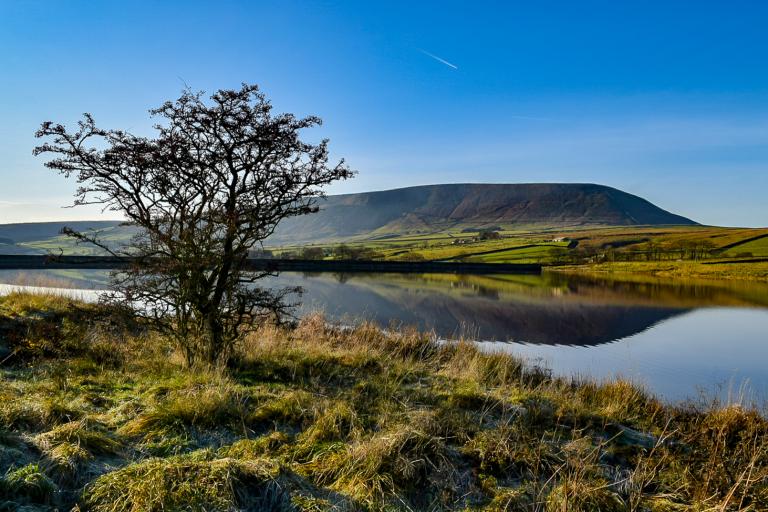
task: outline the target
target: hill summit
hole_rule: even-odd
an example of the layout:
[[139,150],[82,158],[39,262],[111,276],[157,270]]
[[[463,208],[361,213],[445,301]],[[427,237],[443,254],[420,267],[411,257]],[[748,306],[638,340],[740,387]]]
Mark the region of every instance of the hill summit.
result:
[[[493,227],[508,229],[539,229],[587,226],[675,225],[697,225],[692,220],[666,211],[639,197],[610,187],[592,184],[444,184],[411,187],[382,191],[329,196],[321,201],[319,213],[286,219],[280,225],[277,232],[267,242],[272,245],[338,241],[353,238],[385,238],[395,235],[425,233],[447,230],[474,230]],[[49,222],[0,225],[0,254],[24,254],[43,253],[63,247],[74,247],[74,241],[58,234],[65,225],[77,230],[100,230],[102,240],[117,244],[124,243],[136,231],[115,221],[80,221],[76,222]],[[90,254],[94,249],[80,246],[77,253]]]
[[594,184],[552,183],[524,184],[477,184],[468,183],[418,186],[383,191],[329,196],[319,203],[321,211],[317,214],[289,219],[283,222],[271,242],[286,243],[345,238],[368,234],[384,236],[388,233],[403,233],[467,227],[513,226],[552,227],[587,225],[696,225],[694,221],[659,208],[643,198],[606,186]]

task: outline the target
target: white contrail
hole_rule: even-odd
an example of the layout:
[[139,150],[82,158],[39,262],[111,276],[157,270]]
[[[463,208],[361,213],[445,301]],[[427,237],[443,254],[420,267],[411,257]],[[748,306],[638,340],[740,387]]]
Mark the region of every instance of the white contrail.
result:
[[458,66],[455,65],[429,52],[425,50],[419,48],[418,50],[424,54],[434,59],[439,62],[448,66],[455,70],[458,70]]

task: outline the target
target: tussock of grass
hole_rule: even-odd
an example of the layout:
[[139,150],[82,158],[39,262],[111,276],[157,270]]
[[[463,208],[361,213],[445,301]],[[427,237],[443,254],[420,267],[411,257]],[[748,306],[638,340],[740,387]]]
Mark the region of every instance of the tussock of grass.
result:
[[49,294],[14,292],[5,296],[0,305],[3,314],[13,317],[20,316],[49,317],[64,314],[70,311],[73,301],[69,297],[53,294]]
[[122,447],[121,443],[108,433],[99,425],[89,421],[83,420],[68,423],[61,425],[46,433],[38,435],[36,440],[39,445],[48,448],[53,448],[65,444],[69,444],[74,445],[86,450],[90,453],[99,455],[114,454],[118,452]]
[[7,496],[13,498],[18,498],[24,502],[28,502],[45,505],[53,503],[57,491],[57,487],[49,477],[44,474],[38,464],[30,464],[11,471],[0,481],[0,491],[4,491]]
[[453,469],[449,461],[449,455],[444,441],[407,425],[397,430],[381,433],[370,438],[356,442],[343,451],[329,454],[314,461],[315,471],[320,481],[370,507],[381,506],[399,494],[414,494],[414,498],[428,503],[437,499],[441,491],[450,492],[454,480]]
[[0,403],[5,404],[0,410],[0,428],[10,429],[21,428],[38,431],[66,422],[76,420],[82,417],[83,411],[58,393],[53,394],[37,393],[31,396],[26,396],[18,391],[5,390],[5,392],[0,391]]
[[449,375],[467,380],[491,388],[506,385],[521,385],[535,386],[549,379],[549,374],[545,370],[526,366],[521,360],[503,352],[483,353],[473,344],[469,342],[459,342],[443,348],[442,352],[446,360],[444,371]]
[[[365,324],[352,329],[336,329],[315,315],[291,329],[266,326],[246,338],[227,374],[183,370],[165,340],[155,333],[121,334],[120,357],[110,359],[92,346],[111,346],[109,331],[81,330],[69,323],[80,317],[58,299],[49,299],[58,320],[49,324],[58,349],[15,361],[0,373],[0,491],[11,510],[28,505],[110,512],[156,510],[472,510],[593,511],[768,510],[768,422],[758,409],[716,403],[665,405],[627,381],[595,382],[558,379],[505,353],[483,353],[470,343],[439,344],[433,337],[410,330],[381,330]],[[47,299],[18,296],[0,299],[0,311],[47,320]]]
[[101,425],[89,420],[81,420],[59,425],[50,431],[35,436],[34,443],[44,456],[41,467],[58,483],[72,483],[81,482],[91,476],[92,471],[87,467],[98,457],[112,457],[120,453],[123,448],[122,444]]
[[81,469],[90,461],[93,459],[93,455],[86,449],[76,443],[63,442],[46,451],[49,458],[50,472],[59,475],[63,478],[76,478]]
[[14,390],[4,389],[0,389],[0,402],[3,406],[0,410],[0,428],[7,430],[17,427],[33,425],[39,423],[39,416],[35,414],[30,404],[23,403],[21,400],[21,394]]
[[266,455],[276,455],[280,449],[285,446],[292,440],[285,432],[275,431],[253,439],[242,439],[228,446],[221,448],[218,452],[219,456],[239,459],[244,460],[258,459]]
[[231,426],[241,422],[246,413],[251,398],[231,384],[216,376],[210,383],[169,391],[154,399],[154,403],[145,411],[126,423],[120,430],[121,434],[129,436],[145,435],[175,427],[194,426],[210,428]]
[[256,424],[264,424],[268,423],[279,424],[299,425],[308,421],[315,416],[318,398],[311,393],[303,390],[293,390],[282,393],[270,400],[266,400],[262,403],[254,408],[248,417],[249,423]]
[[253,510],[279,510],[284,503],[284,496],[278,483],[279,468],[274,462],[253,460],[243,461],[230,458],[215,459],[211,452],[204,451],[191,454],[160,459],[151,459],[130,465],[100,477],[87,487],[84,494],[85,502],[93,512],[139,512],[168,510],[209,511],[226,511],[243,510],[246,506]]
[[338,441],[346,441],[360,436],[363,430],[356,411],[351,405],[345,402],[339,401],[325,407],[323,411],[317,415],[313,423],[299,434],[296,441],[295,456],[299,458],[309,458],[314,454],[325,449],[327,443]]
[[659,401],[649,395],[641,388],[625,380],[618,379],[613,381],[598,383],[586,381],[577,383],[574,387],[573,393],[574,401],[570,402],[570,414],[590,414],[599,418],[627,422],[634,422],[663,414],[663,406]]

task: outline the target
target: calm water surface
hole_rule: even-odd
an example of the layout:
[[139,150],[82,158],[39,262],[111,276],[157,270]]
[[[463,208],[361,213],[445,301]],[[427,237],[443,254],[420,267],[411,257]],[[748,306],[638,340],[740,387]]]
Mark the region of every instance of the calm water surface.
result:
[[[511,352],[553,370],[556,374],[591,376],[599,379],[622,376],[644,385],[653,392],[671,401],[697,396],[701,392],[734,399],[747,392],[749,398],[760,401],[768,397],[768,284],[743,282],[646,280],[628,281],[547,274],[538,276],[401,275],[381,274],[284,274],[269,281],[269,286],[301,286],[305,289],[298,315],[319,310],[334,320],[349,324],[364,319],[383,325],[407,325],[434,331],[441,338],[468,337],[478,341],[484,348]],[[32,284],[68,288],[98,288],[106,281],[104,272],[38,271],[0,271],[0,283]],[[94,297],[93,292],[79,292],[81,297]]]

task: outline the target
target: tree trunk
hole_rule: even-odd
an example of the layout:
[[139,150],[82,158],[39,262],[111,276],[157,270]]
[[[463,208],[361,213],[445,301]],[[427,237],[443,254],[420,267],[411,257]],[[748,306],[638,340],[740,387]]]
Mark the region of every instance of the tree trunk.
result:
[[222,357],[225,343],[222,323],[215,312],[208,315],[206,323],[206,337],[205,358],[204,363],[212,367],[215,367],[223,363]]

